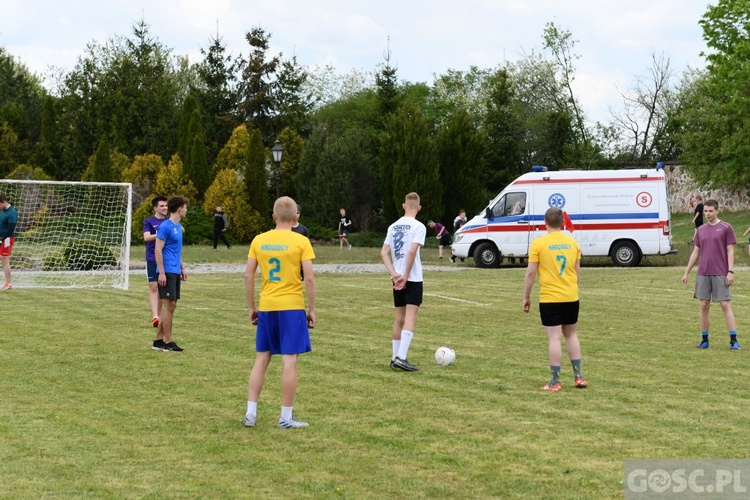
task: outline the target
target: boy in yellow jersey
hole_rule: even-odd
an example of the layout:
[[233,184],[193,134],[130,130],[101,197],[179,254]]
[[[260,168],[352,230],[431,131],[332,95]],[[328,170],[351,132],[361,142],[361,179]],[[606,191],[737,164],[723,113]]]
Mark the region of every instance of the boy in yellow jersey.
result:
[[581,349],[577,334],[577,327],[579,308],[578,279],[580,271],[581,251],[576,241],[571,237],[561,232],[564,217],[561,209],[552,207],[545,212],[545,223],[549,234],[535,240],[531,245],[525,279],[522,305],[524,312],[528,313],[530,309],[530,293],[537,274],[539,275],[540,289],[539,309],[543,326],[548,338],[548,344],[551,379],[541,390],[548,391],[560,391],[562,387],[559,381],[562,354],[561,339],[565,337],[567,350],[573,368],[576,388],[588,387],[581,371]]
[[[290,197],[280,197],[274,204],[273,215],[276,225],[275,229],[256,236],[251,243],[244,280],[250,320],[256,327],[256,356],[249,380],[247,412],[243,424],[247,427],[255,427],[258,401],[271,355],[280,354],[282,358],[281,411],[278,427],[287,429],[307,427],[308,423],[296,420],[292,414],[297,385],[297,355],[311,351],[309,328],[314,328],[316,322],[315,309],[315,286],[312,264],[315,255],[309,239],[291,230],[296,219],[297,205]],[[261,284],[259,306],[255,307],[255,276],[260,267]],[[305,285],[308,302],[308,311],[306,315],[302,284]],[[305,280],[301,280],[300,269],[304,270]]]

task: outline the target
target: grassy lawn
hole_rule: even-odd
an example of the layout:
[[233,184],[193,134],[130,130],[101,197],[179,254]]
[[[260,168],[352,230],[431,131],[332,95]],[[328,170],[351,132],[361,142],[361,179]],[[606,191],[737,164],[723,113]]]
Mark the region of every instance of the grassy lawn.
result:
[[[425,273],[425,299],[409,359],[422,369],[417,373],[392,372],[388,367],[392,310],[386,274],[318,274],[318,327],[313,332],[313,352],[300,358],[300,387],[294,414],[312,424],[309,429],[286,431],[275,428],[279,410],[279,361],[272,363],[260,403],[258,427],[243,429],[247,377],[253,355],[253,331],[248,324],[241,274],[190,276],[175,315],[175,339],[187,350],[181,354],[151,351],[152,334],[144,280],[132,279],[130,291],[15,289],[0,296],[5,311],[0,350],[0,498],[64,497],[341,498],[429,497],[464,498],[622,498],[624,460],[640,458],[746,458],[743,434],[747,426],[746,351],[730,352],[720,310],[713,308],[712,349],[696,351],[698,307],[690,285],[682,287],[680,267],[585,267],[582,277],[581,340],[589,389],[573,390],[570,366],[563,366],[563,392],[550,394],[537,390],[547,379],[546,342],[537,313],[521,313],[523,268]],[[741,343],[746,343],[749,281],[740,270],[733,290]],[[344,251],[318,251],[324,261],[377,261],[377,248]],[[458,361],[451,367],[438,367],[431,356],[444,343],[455,349]],[[246,248],[215,253],[230,261],[244,263]],[[213,249],[187,249],[186,261],[207,259]]]

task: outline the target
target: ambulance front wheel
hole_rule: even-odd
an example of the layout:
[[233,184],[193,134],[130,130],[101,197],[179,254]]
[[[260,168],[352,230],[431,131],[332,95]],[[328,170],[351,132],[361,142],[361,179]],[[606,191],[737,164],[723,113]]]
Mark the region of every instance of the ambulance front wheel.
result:
[[483,268],[493,268],[499,266],[501,259],[500,253],[492,243],[486,242],[479,245],[474,252],[474,259],[477,266]]
[[615,265],[622,267],[630,267],[638,265],[641,260],[641,254],[639,248],[635,243],[627,241],[620,242],[615,245],[612,250],[611,257]]

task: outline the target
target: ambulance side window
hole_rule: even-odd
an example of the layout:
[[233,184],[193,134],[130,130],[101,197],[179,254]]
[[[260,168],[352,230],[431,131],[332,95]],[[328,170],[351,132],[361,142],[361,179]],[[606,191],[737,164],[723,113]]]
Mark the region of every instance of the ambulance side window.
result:
[[515,215],[521,215],[525,213],[526,201],[526,192],[516,192],[514,193],[508,193],[500,199],[492,209],[494,218]]

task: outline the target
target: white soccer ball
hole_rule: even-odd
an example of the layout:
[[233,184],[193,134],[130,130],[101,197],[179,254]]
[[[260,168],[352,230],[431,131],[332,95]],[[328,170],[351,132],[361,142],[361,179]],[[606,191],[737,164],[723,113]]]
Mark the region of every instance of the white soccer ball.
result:
[[446,346],[442,346],[436,350],[435,355],[435,359],[438,365],[443,366],[447,366],[452,364],[455,362],[456,356],[454,350]]

